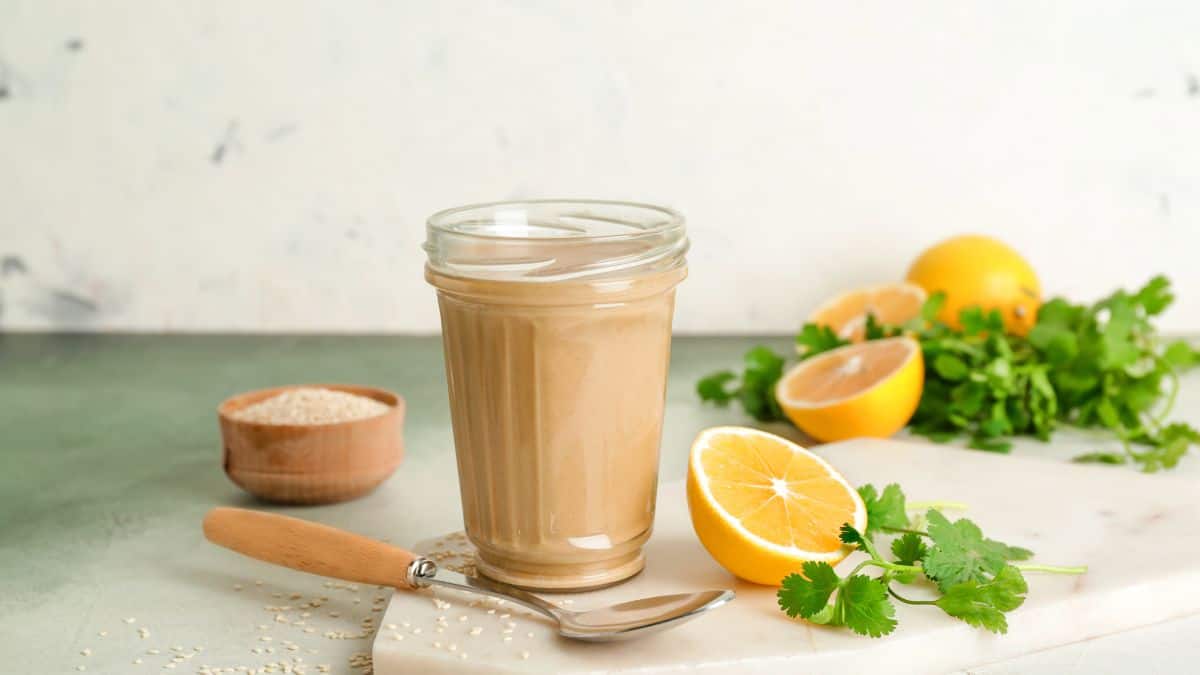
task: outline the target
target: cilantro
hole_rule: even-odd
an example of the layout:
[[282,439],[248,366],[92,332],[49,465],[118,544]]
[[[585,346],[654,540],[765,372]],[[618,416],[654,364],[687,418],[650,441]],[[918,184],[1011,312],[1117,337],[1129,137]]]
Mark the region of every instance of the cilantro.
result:
[[949,615],[958,618],[975,627],[986,629],[994,633],[1006,633],[1008,626],[1005,613],[1014,610],[1024,602],[1028,587],[1019,569],[1005,564],[992,580],[984,582],[968,581],[954,585],[945,590],[944,595],[934,603]]
[[867,528],[866,532],[867,536],[886,530],[896,530],[905,528],[909,525],[909,521],[906,510],[904,494],[897,484],[891,484],[885,487],[881,495],[877,493],[873,485],[867,484],[857,489],[867,510]]
[[999,573],[1010,560],[1025,560],[1033,554],[1026,549],[1009,546],[1000,542],[984,538],[978,526],[968,519],[962,519],[952,522],[936,510],[930,509],[926,514],[928,534],[934,544],[923,560],[923,572],[945,592],[951,586],[969,581],[983,582]]
[[[873,315],[866,316],[865,339],[879,339],[909,332],[920,342],[926,366],[923,394],[909,425],[910,431],[939,443],[965,437],[968,447],[991,452],[1009,452],[1013,436],[1048,440],[1057,428],[1065,426],[1100,429],[1122,444],[1124,453],[1094,452],[1078,457],[1075,461],[1109,464],[1131,463],[1148,472],[1173,468],[1200,439],[1195,429],[1166,421],[1179,388],[1178,375],[1200,364],[1200,348],[1182,340],[1163,345],[1150,320],[1162,314],[1175,299],[1168,279],[1159,275],[1135,291],[1118,290],[1093,304],[1079,304],[1058,297],[1042,304],[1035,324],[1026,336],[1007,335],[1000,313],[968,306],[959,313],[960,330],[952,328],[935,318],[946,298],[940,292],[929,297],[917,318],[901,326],[881,325]],[[702,379],[697,388],[702,399],[722,405],[737,399],[748,413],[762,422],[784,419],[774,396],[774,384],[783,372],[784,360],[764,346],[748,352],[743,376],[724,370]],[[798,357],[804,360],[847,343],[828,327],[807,323],[796,338]]]
[[[859,634],[880,637],[893,631],[896,625],[894,606],[887,597],[887,587],[878,580],[858,573],[842,580],[828,563],[809,561],[803,565],[804,575],[794,574],[785,577],[777,594],[779,606],[791,617],[799,616],[821,624],[847,627]],[[829,601],[836,591],[832,605]]]
[[891,549],[897,563],[901,565],[913,565],[927,556],[928,549],[920,534],[909,532],[896,539],[892,542]]
[[811,617],[825,608],[831,596],[839,587],[840,579],[829,563],[808,561],[802,565],[803,576],[794,573],[784,578],[778,594],[778,601],[781,608],[791,617],[801,616],[805,618]]
[[[796,337],[797,351],[807,358],[823,352],[831,350],[850,343],[837,336],[829,326],[819,326],[811,323],[804,325],[801,331]],[[873,321],[873,316],[869,321]]]
[[[842,542],[860,547],[868,557],[843,578],[826,562],[805,561],[800,571],[784,578],[777,593],[778,606],[790,617],[801,617],[813,623],[845,627],[859,634],[878,638],[894,631],[897,621],[891,597],[905,604],[935,606],[970,625],[996,633],[1008,632],[1006,614],[1023,604],[1028,589],[1021,570],[1081,575],[1087,568],[1015,563],[1033,556],[1031,551],[985,538],[979,528],[966,518],[952,522],[933,508],[926,513],[927,531],[907,529],[912,523],[905,512],[906,497],[898,485],[891,484],[880,494],[870,484],[858,488],[869,508],[868,529],[863,533],[848,523],[841,526],[839,536]],[[890,543],[894,559],[889,561],[880,554],[873,537],[891,527],[880,525],[870,528],[871,507],[875,516],[894,524],[903,523],[903,534]],[[916,600],[903,597],[892,588],[891,583],[912,583],[922,576],[935,584],[941,596],[931,600]],[[876,578],[861,572],[870,566],[882,570]]]
[[782,375],[784,359],[768,347],[758,345],[744,354],[744,369],[740,378],[731,371],[722,371],[711,374],[701,379],[697,385],[697,392],[702,399],[724,407],[732,400],[737,400],[747,412],[760,421],[766,422],[784,419],[774,393],[775,385]]

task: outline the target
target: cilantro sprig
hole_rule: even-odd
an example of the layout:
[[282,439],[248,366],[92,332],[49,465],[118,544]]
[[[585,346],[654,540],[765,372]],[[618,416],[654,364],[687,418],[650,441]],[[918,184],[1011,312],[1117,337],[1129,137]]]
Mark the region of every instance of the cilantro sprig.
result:
[[[1200,349],[1184,341],[1163,342],[1151,322],[1169,307],[1174,298],[1168,279],[1159,275],[1134,292],[1120,290],[1092,304],[1077,304],[1058,297],[1042,305],[1035,325],[1026,337],[1006,334],[1001,314],[970,307],[960,312],[960,328],[953,328],[935,319],[945,297],[934,293],[922,308],[921,316],[902,326],[882,325],[869,314],[865,328],[865,339],[878,339],[907,333],[919,340],[926,365],[923,395],[909,426],[911,431],[941,443],[965,436],[969,447],[994,452],[1009,452],[1012,437],[1032,437],[1047,441],[1056,429],[1067,426],[1098,430],[1122,444],[1123,452],[1093,452],[1077,457],[1075,461],[1110,464],[1134,463],[1147,473],[1175,467],[1192,446],[1200,445],[1200,429],[1168,419],[1179,388],[1179,374],[1200,364]],[[702,379],[697,389],[702,399],[722,405],[737,399],[747,412],[762,422],[784,419],[774,396],[774,386],[784,371],[785,359],[764,346],[748,351],[742,375],[725,370]],[[800,360],[848,344],[828,327],[807,323],[795,339]]]
[[[1007,613],[1022,605],[1029,590],[1021,570],[1081,575],[1087,568],[1020,563],[1034,555],[1028,550],[984,537],[978,526],[968,519],[950,520],[935,508],[929,508],[923,516],[928,528],[920,531],[909,517],[905,496],[898,484],[887,485],[881,493],[869,484],[858,488],[868,511],[867,527],[861,532],[848,524],[841,526],[840,539],[845,544],[859,547],[868,557],[842,578],[829,563],[809,561],[803,564],[800,572],[785,576],[777,593],[778,605],[789,617],[801,617],[813,623],[844,627],[864,636],[882,637],[897,628],[896,609],[892,600],[911,605],[930,605],[973,626],[995,633],[1007,633]],[[922,586],[941,595],[928,599],[910,598],[895,590],[894,584]],[[875,537],[899,533],[891,542],[891,561],[881,554]],[[864,571],[875,567],[881,574],[872,577]]]

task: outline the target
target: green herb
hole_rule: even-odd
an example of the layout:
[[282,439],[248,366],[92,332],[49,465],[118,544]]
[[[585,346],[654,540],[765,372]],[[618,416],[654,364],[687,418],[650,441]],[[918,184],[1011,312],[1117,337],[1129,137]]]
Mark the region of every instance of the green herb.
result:
[[[843,578],[827,562],[805,562],[800,571],[783,578],[777,597],[780,608],[791,617],[802,617],[814,623],[845,627],[861,635],[880,637],[893,631],[897,623],[892,598],[906,604],[935,606],[966,623],[996,633],[1007,633],[1006,614],[1023,604],[1028,589],[1021,570],[1070,574],[1083,574],[1087,568],[1016,563],[1032,556],[1032,551],[985,538],[977,526],[967,518],[952,522],[933,507],[926,512],[927,531],[913,530],[904,506],[905,497],[899,486],[892,484],[879,493],[870,484],[858,488],[861,495],[872,497],[867,510],[887,521],[872,523],[870,514],[865,533],[845,523],[839,535],[845,544],[858,546],[868,557]],[[941,595],[933,599],[911,599],[899,594],[891,584],[913,584],[924,578]],[[903,533],[891,542],[892,561],[882,557],[873,537],[890,532]],[[876,578],[861,572],[870,566],[882,571]]]
[[731,371],[722,371],[708,375],[697,384],[697,391],[702,400],[725,406],[732,400],[737,400],[746,412],[759,421],[767,422],[785,419],[774,394],[775,385],[782,375],[785,360],[768,347],[758,345],[744,355],[744,369],[740,377]]
[[[920,342],[926,366],[923,395],[909,426],[911,431],[940,443],[965,436],[969,447],[992,452],[1008,452],[1014,435],[1048,440],[1060,426],[1100,429],[1122,443],[1124,452],[1093,452],[1077,457],[1074,461],[1112,464],[1135,463],[1144,471],[1174,468],[1192,445],[1200,445],[1200,432],[1188,425],[1167,422],[1179,385],[1179,374],[1200,364],[1200,350],[1181,340],[1163,345],[1150,321],[1168,308],[1174,298],[1167,278],[1158,276],[1133,293],[1120,290],[1092,305],[1076,304],[1060,298],[1044,303],[1033,328],[1026,337],[1005,334],[1001,314],[968,307],[960,313],[961,330],[952,328],[934,318],[946,298],[934,293],[922,308],[921,317],[903,326],[882,325],[869,314],[864,331],[868,340],[910,333]],[[758,346],[747,354],[747,368],[739,384],[733,372],[717,373],[700,381],[701,398],[723,403],[738,397],[747,411],[760,420],[783,419],[773,395],[774,384],[783,371],[783,358]],[[830,328],[807,324],[796,338],[799,359],[805,359],[845,344]],[[763,349],[772,359],[764,361]]]

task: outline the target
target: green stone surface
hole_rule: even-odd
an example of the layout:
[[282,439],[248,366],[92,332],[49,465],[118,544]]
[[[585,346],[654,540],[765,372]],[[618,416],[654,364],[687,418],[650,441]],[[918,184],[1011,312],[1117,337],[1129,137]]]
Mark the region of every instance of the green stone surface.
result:
[[[331,663],[334,672],[352,672],[346,662],[353,653],[370,653],[370,639],[330,640],[322,632],[355,628],[367,605],[354,605],[349,593],[324,589],[320,579],[241,558],[204,542],[199,527],[204,511],[219,504],[269,508],[403,543],[462,528],[439,338],[434,337],[53,335],[0,334],[0,654],[5,655],[0,671],[16,673],[73,672],[81,664],[91,673],[159,672],[173,646],[205,648],[172,672],[195,672],[201,664],[262,666],[289,653],[253,654],[260,625],[268,625],[277,648],[286,637],[300,644],[307,664]],[[407,398],[406,459],[396,474],[375,493],[350,503],[321,507],[275,507],[255,502],[228,481],[221,470],[215,406],[232,393],[274,385],[324,382],[358,383],[392,389]],[[721,409],[700,405],[692,389],[700,374],[739,363],[741,352],[763,338],[678,338],[674,340],[661,463],[662,480],[683,478],[689,445],[700,428],[749,422],[735,408]],[[274,625],[264,606],[283,604],[291,593],[331,595],[325,610],[339,612],[340,620],[316,611],[310,635],[298,627]],[[1091,437],[1060,434],[1053,445],[1021,442],[1015,451],[1060,460],[1083,451],[1109,447]],[[1200,422],[1200,377],[1189,375],[1177,401],[1179,418]],[[1200,460],[1192,457],[1176,473],[1181,476],[1200,476]],[[792,428],[778,423],[767,428],[800,439]],[[782,351],[789,347],[785,337],[765,340]],[[151,635],[140,639],[136,628],[147,627]],[[363,589],[363,604],[378,591]]]

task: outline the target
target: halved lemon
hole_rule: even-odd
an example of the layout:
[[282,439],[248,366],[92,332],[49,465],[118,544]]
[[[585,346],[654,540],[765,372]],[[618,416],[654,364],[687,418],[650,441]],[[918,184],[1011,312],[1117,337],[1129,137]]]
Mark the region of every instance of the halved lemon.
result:
[[895,337],[844,346],[800,362],[782,377],[776,385],[776,397],[785,414],[796,426],[817,440],[828,442],[857,437],[888,437],[903,428],[915,412],[923,391],[924,365],[920,345],[910,337]]
[[840,562],[850,551],[839,539],[839,529],[846,522],[861,530],[866,524],[866,509],[856,490],[824,460],[791,441],[755,429],[736,427],[718,427],[702,431],[693,444],[690,455],[687,482],[688,505],[694,529],[702,544],[719,564],[741,579],[765,585],[779,585],[784,576],[799,570],[804,561]]
[[860,342],[864,336],[867,315],[872,313],[881,324],[899,325],[919,316],[921,308],[927,298],[926,290],[914,283],[899,282],[848,291],[828,301],[809,315],[808,322],[828,326],[841,338]]

